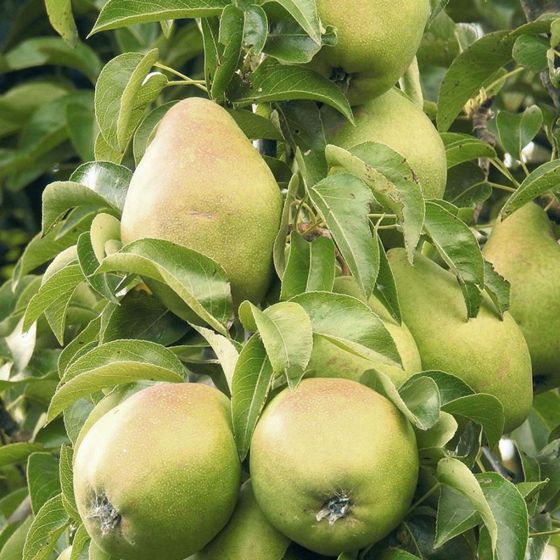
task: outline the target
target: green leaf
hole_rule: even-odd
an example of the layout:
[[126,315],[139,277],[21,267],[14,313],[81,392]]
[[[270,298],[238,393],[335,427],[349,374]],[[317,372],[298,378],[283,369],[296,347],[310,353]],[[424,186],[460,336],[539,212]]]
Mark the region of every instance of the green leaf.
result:
[[142,121],[134,133],[133,144],[133,152],[136,165],[138,165],[144,154],[157,128],[157,126],[163,117],[178,101],[170,101],[152,110]]
[[337,246],[364,295],[369,298],[373,290],[379,269],[379,249],[377,241],[371,234],[368,215],[373,203],[373,197],[370,189],[360,179],[345,173],[341,173],[327,177],[309,190],[310,199],[325,221]]
[[45,0],[46,9],[51,25],[68,44],[75,47],[79,39],[78,33],[72,11],[72,0]]
[[547,53],[550,47],[550,42],[543,37],[532,35],[521,35],[516,40],[513,47],[513,57],[516,62],[521,65],[536,73],[542,72],[547,69]]
[[282,216],[281,221],[274,245],[273,254],[274,266],[279,277],[282,278],[284,274],[286,265],[286,242],[289,234],[292,204],[296,197],[299,186],[299,176],[295,173],[291,179],[288,186],[286,197],[284,201]]
[[59,478],[62,494],[62,499],[64,507],[69,517],[76,521],[80,521],[80,517],[77,508],[74,494],[73,481],[73,449],[67,445],[63,445],[60,449]]
[[250,47],[251,51],[256,54],[261,54],[264,48],[268,34],[268,21],[266,13],[262,7],[256,4],[254,4],[244,9],[244,19],[245,17],[244,28],[243,43],[246,48]]
[[314,334],[323,336],[331,342],[342,349],[364,358],[379,361],[394,366],[402,366],[400,356],[396,348],[394,341],[381,320],[366,304],[355,298],[347,295],[322,292],[309,292],[295,297],[292,301],[301,305],[310,317]]
[[499,31],[486,35],[464,50],[453,62],[444,78],[439,94],[437,122],[439,130],[446,132],[469,99],[476,95],[488,79],[492,77],[496,71],[509,62],[512,57],[512,47],[513,41],[510,37],[508,31]]
[[453,438],[457,432],[458,428],[458,423],[452,415],[444,411],[440,411],[440,415],[438,421],[429,429],[424,431],[416,430],[416,439],[421,458],[422,460],[423,451],[427,451],[444,448]]
[[264,346],[259,336],[255,334],[249,340],[241,352],[235,368],[232,386],[232,414],[234,435],[240,459],[244,460],[248,453],[251,439],[258,419],[265,405],[273,380],[273,369]]
[[78,103],[68,103],[66,107],[66,126],[68,134],[74,148],[82,161],[90,161],[94,159],[94,149],[95,133],[94,128],[95,122],[95,118],[92,99],[92,106],[91,111],[86,111],[82,105]]
[[247,110],[228,110],[229,114],[233,117],[237,124],[248,138],[253,140],[260,139],[268,139],[282,141],[283,137],[280,132],[271,121],[272,120]]
[[372,369],[362,373],[360,382],[366,385],[384,396],[392,402],[414,426],[421,430],[427,430],[434,426],[440,417],[440,400],[439,393],[436,383],[428,377],[417,376],[412,380],[407,380],[400,389],[397,389],[392,380],[385,374]]
[[220,20],[220,25],[218,38],[219,44],[223,46],[218,51],[218,58],[210,92],[212,99],[222,99],[233,77],[234,73],[238,66],[241,54],[244,33],[245,17],[243,11],[232,3],[223,10]]
[[398,323],[401,324],[401,314],[400,307],[396,285],[392,271],[384,248],[381,241],[378,239],[380,259],[380,267],[373,295],[380,301]]
[[[72,542],[72,548],[71,555],[69,560],[82,560],[84,557],[82,553],[85,553],[87,549],[86,545],[90,542],[90,538],[84,525],[80,524],[77,529],[74,535]],[[90,555],[89,558],[93,558]]]
[[398,221],[402,227],[408,256],[411,262],[421,234],[425,216],[425,204],[421,189],[413,172],[401,155],[383,144],[368,142],[355,147],[348,151],[333,145],[327,146],[326,153],[327,159],[331,165],[341,166],[370,186],[375,197],[381,204],[396,214]]
[[457,536],[477,526],[481,523],[481,518],[479,513],[468,498],[465,497],[462,493],[450,486],[444,485],[441,490],[437,512],[437,526],[436,540],[433,547],[438,548]]
[[349,120],[353,122],[352,110],[346,98],[337,86],[328,79],[306,67],[282,65],[268,57],[251,75],[248,83],[240,83],[231,93],[231,99],[235,104],[242,106],[253,103],[277,101],[288,101],[296,99],[302,99],[319,101],[331,106],[340,112]]
[[497,525],[497,533],[496,550],[499,559],[524,560],[528,541],[529,530],[527,505],[523,497],[514,485],[497,473],[488,472],[475,475],[478,481]]
[[21,442],[17,443],[7,444],[0,447],[0,467],[4,467],[9,465],[25,463],[30,455],[35,452],[43,450],[43,445],[34,443]]
[[233,314],[230,287],[225,273],[219,265],[209,258],[199,253],[164,240],[144,239],[129,243],[118,252],[105,258],[97,272],[123,272],[140,275],[166,284],[203,320],[223,335],[227,336],[227,325]]
[[95,159],[99,162],[110,162],[114,164],[120,164],[124,157],[124,153],[111,147],[107,142],[100,131],[96,137],[94,143],[94,151]]
[[120,340],[106,343],[81,356],[68,366],[63,376],[60,384],[50,404],[47,420],[52,421],[66,408],[79,399],[102,389],[141,380],[176,382],[182,382],[185,371],[180,361],[171,351],[157,344],[145,341]]
[[57,459],[50,453],[38,452],[40,453],[34,453],[29,457],[27,467],[27,474],[30,498],[33,512],[36,516],[39,511],[47,501],[57,495],[61,492],[59,477],[59,464]]
[[470,135],[459,133],[443,133],[441,136],[445,146],[448,169],[469,161],[480,158],[491,158],[496,157],[495,149],[490,145],[483,141]]
[[33,37],[22,42],[2,56],[0,56],[0,74],[15,71],[47,65],[63,66],[77,70],[87,76],[92,83],[94,83],[101,68],[101,62],[95,51],[83,43],[79,43],[74,47],[69,46],[63,39],[56,37]]
[[526,109],[523,113],[511,113],[504,111],[500,111],[497,116],[496,123],[501,143],[507,153],[517,160],[521,160],[522,157],[521,152],[535,137],[538,133],[543,123],[543,114],[541,109],[537,105],[532,105]]
[[493,265],[485,260],[484,262],[484,283],[486,292],[488,293],[501,317],[509,309],[510,303],[510,284],[501,276],[495,271]]
[[69,519],[63,507],[61,494],[47,501],[33,520],[27,536],[24,548],[22,560],[47,560],[50,556],[56,545],[58,540],[69,524]]
[[140,23],[186,18],[205,18],[210,16],[219,15],[228,4],[227,0],[167,0],[162,4],[139,3],[135,0],[109,0],[104,6],[90,34]]
[[446,210],[440,204],[428,201],[426,207],[425,229],[431,239],[439,254],[458,278],[464,293],[469,317],[476,317],[480,305],[481,296],[477,286],[484,287],[484,263],[478,243],[472,231],[466,224]]
[[292,302],[283,302],[270,306],[263,312],[246,300],[239,308],[240,319],[247,330],[253,331],[258,330],[274,372],[276,374],[284,373],[290,387],[296,387],[299,383],[310,360],[313,343],[313,334],[311,320],[302,306]]
[[335,277],[335,248],[333,242],[329,238],[323,237],[316,238],[311,242],[307,242],[304,237],[293,231],[291,235],[289,254],[285,271],[282,277],[282,283],[280,299],[287,300],[301,293],[313,291],[332,291]]
[[560,180],[560,160],[553,160],[542,165],[536,169],[527,177],[516,191],[507,201],[501,211],[501,217],[504,219],[533,199],[549,191],[557,191]]
[[267,0],[273,1],[281,5],[294,19],[315,43],[321,44],[321,25],[315,0]]
[[100,74],[96,85],[95,96],[95,112],[100,131],[108,145],[116,150],[124,151],[134,131],[143,117],[145,107],[155,99],[167,82],[166,77],[159,73],[148,75],[149,71],[158,59],[159,54],[157,49],[153,49],[146,54],[136,53],[125,53],[114,58],[105,66]]
[[491,539],[492,546],[492,550],[496,550],[499,529],[495,518],[484,493],[477,479],[467,466],[457,459],[449,458],[445,458],[439,461],[437,469],[437,476],[440,482],[449,486],[464,496],[478,513],[483,521]]

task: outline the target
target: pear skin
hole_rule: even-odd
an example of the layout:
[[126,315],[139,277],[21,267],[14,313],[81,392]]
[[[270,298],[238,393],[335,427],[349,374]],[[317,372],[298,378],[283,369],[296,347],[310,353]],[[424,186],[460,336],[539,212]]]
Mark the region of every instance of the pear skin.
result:
[[189,560],[283,560],[285,552],[290,544],[290,540],[275,529],[267,520],[257,504],[249,480],[242,487],[236,508],[229,522],[213,541]]
[[447,167],[445,147],[436,129],[426,114],[397,89],[392,89],[385,94],[354,109],[356,124],[345,122],[332,112],[327,110],[324,118],[329,142],[347,150],[366,142],[374,142],[384,144],[403,156],[416,175],[426,198],[442,198],[445,191],[447,176]]
[[341,2],[337,0],[318,0],[317,7],[323,25],[336,27],[338,43],[334,46],[325,46],[316,58],[331,76],[340,70],[349,75],[349,97],[353,104],[362,103],[382,94],[391,88],[405,72],[413,60],[419,47],[430,12],[430,4],[428,0],[401,0],[397,6],[391,0],[357,0]]
[[510,313],[505,313],[502,320],[495,311],[489,299],[484,298],[478,317],[468,320],[462,293],[455,276],[424,256],[416,255],[414,266],[409,263],[404,249],[392,249],[388,255],[398,291],[402,315],[416,342],[421,356],[424,369],[442,370],[461,378],[477,392],[491,394],[498,398],[504,406],[505,416],[505,430],[510,431],[520,425],[526,418],[532,405],[532,385],[530,356],[523,334]]
[[[403,367],[391,366],[380,361],[378,362],[363,358],[342,349],[324,337],[315,336],[312,353],[306,374],[307,377],[342,378],[359,381],[364,371],[374,369],[389,376],[398,387],[412,375],[423,370],[420,355],[413,337],[406,325],[397,323],[378,299],[373,296],[368,300],[368,305],[382,320],[393,339],[400,355]],[[337,277],[335,283],[333,291],[353,296],[362,299],[360,291],[353,277]]]
[[160,122],[155,135],[133,176],[126,199],[121,224],[122,241],[127,243],[144,238],[165,239],[199,252],[213,259],[224,268],[231,283],[234,301],[238,303],[245,299],[259,303],[268,288],[272,270],[272,249],[279,226],[282,208],[282,197],[278,186],[268,166],[226,110],[211,101],[200,98],[188,98],[176,104]]
[[554,234],[552,224],[544,210],[534,203],[529,203],[495,226],[483,252],[486,259],[493,264],[497,272],[511,283],[510,312],[520,326],[527,342],[532,359],[535,390],[546,390],[560,385],[560,247]]

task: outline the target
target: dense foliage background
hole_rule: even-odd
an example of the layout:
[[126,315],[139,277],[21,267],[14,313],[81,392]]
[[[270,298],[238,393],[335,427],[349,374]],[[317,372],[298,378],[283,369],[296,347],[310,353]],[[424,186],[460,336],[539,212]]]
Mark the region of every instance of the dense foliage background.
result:
[[[320,108],[327,105],[349,120],[353,112],[341,89],[308,66],[323,44],[333,43],[334,30],[321,27],[312,1],[255,3],[220,0],[162,0],[161,7],[121,0],[2,0],[0,6],[0,275],[0,517],[0,560],[55,558],[69,543],[73,546],[72,558],[88,558],[88,538],[76,512],[71,486],[72,446],[92,409],[113,387],[140,388],[158,366],[159,380],[207,379],[232,395],[234,427],[241,459],[248,454],[250,435],[276,375],[278,383],[297,384],[306,367],[300,342],[311,336],[314,304],[331,304],[333,329],[342,315],[366,330],[361,314],[314,293],[332,291],[335,266],[357,278],[365,290],[380,295],[394,316],[400,316],[383,248],[366,253],[361,244],[362,235],[341,219],[349,212],[365,220],[368,240],[395,223],[370,223],[361,203],[337,206],[335,195],[325,203],[325,193],[341,193],[348,186],[328,169],[341,166],[376,192],[375,161],[326,144]],[[385,172],[395,196],[390,209],[412,252],[421,240],[432,245],[431,256],[458,276],[469,315],[475,317],[485,290],[501,314],[508,308],[508,284],[484,264],[480,251],[497,216],[508,216],[534,198],[558,224],[560,74],[557,68],[560,39],[560,5],[532,0],[432,0],[433,10],[417,57],[419,72],[409,69],[400,86],[436,123],[446,146],[449,174],[444,201],[427,201]],[[560,397],[557,388],[537,394],[528,420],[499,444],[504,414],[449,377],[418,376],[413,400],[378,378],[373,385],[391,397],[424,434],[423,475],[418,507],[382,546],[392,551],[385,558],[496,558],[506,560],[541,559],[560,526]],[[278,306],[274,316],[246,303],[234,322],[228,281],[209,259],[201,266],[217,275],[211,296],[192,254],[173,247],[139,246],[133,258],[121,259],[118,224],[127,187],[160,119],[176,100],[195,95],[207,96],[226,107],[264,156],[285,194],[285,211],[274,254],[277,281],[265,303]],[[164,283],[195,310],[201,325],[190,326],[144,290],[147,277]],[[461,430],[451,433],[438,420],[452,408],[443,396],[453,386],[460,396]],[[275,331],[288,321],[294,354],[274,353]],[[290,259],[284,248],[300,232],[314,249]],[[337,333],[343,345],[361,343],[355,331]],[[354,558],[377,558],[378,549],[357,554]],[[285,301],[304,292],[295,309]],[[460,509],[463,517],[448,514]]]

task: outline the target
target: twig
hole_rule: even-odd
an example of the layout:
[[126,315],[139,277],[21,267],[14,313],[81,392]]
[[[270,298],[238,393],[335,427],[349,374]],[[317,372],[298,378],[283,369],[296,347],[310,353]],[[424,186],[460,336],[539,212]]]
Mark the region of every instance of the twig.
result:
[[514,474],[508,469],[502,465],[502,464],[487,447],[482,447],[482,454],[492,469],[496,472],[509,480],[514,480]]

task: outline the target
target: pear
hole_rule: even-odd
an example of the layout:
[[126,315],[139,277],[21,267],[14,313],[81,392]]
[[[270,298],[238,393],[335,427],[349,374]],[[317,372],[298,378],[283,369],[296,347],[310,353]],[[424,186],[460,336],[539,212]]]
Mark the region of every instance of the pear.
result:
[[223,267],[231,283],[234,301],[239,302],[246,299],[256,302],[260,301],[268,288],[272,269],[272,251],[280,220],[282,208],[282,197],[278,186],[268,166],[226,110],[211,101],[200,98],[189,98],[178,103],[168,111],[159,124],[155,135],[133,176],[125,202],[121,226],[122,241],[126,243],[145,238],[164,239],[184,246],[210,257]]
[[520,326],[527,342],[532,360],[535,390],[541,390],[560,386],[560,248],[553,230],[553,225],[542,208],[531,202],[523,207],[495,226],[483,251],[485,257],[511,285],[510,311]]
[[414,266],[409,263],[404,249],[392,249],[388,255],[398,291],[402,315],[418,346],[425,370],[441,370],[461,378],[475,391],[494,395],[504,406],[506,432],[514,429],[524,421],[532,405],[532,388],[530,355],[521,330],[511,315],[506,312],[502,320],[495,312],[489,299],[484,298],[478,317],[468,320],[463,295],[454,275],[422,255],[416,255]]
[[159,557],[168,560],[182,560],[202,549],[223,529],[233,512],[240,488],[241,468],[232,431],[230,403],[225,395],[207,385],[188,383],[160,383],[136,393],[107,412],[86,433],[74,458],[74,486],[77,508],[88,533],[97,546],[112,557],[122,560],[152,560]]
[[[367,304],[382,320],[394,341],[402,361],[402,368],[388,365],[382,361],[377,362],[363,358],[342,349],[324,337],[315,334],[312,353],[306,374],[307,377],[343,378],[359,381],[363,372],[369,369],[374,369],[389,376],[398,387],[410,376],[422,370],[420,354],[411,333],[404,323],[399,324],[376,297],[372,295]],[[347,294],[362,300],[362,295],[353,277],[339,277],[335,279],[334,292]]]
[[329,556],[357,550],[383,538],[400,524],[408,509],[416,488],[419,464],[415,435],[411,425],[391,402],[366,386],[347,379],[304,379],[297,388],[284,390],[271,401],[258,422],[252,439],[250,465],[253,489],[258,503],[270,523],[296,543],[314,552]]
[[197,554],[189,560],[282,560],[290,542],[287,538],[276,530],[267,520],[257,504],[249,480],[242,487],[236,508],[229,522],[213,541]]
[[427,115],[401,92],[395,88],[382,95],[353,110],[356,121],[355,126],[342,120],[330,110],[324,110],[324,118],[329,142],[347,150],[366,142],[374,142],[387,145],[402,156],[415,173],[426,198],[442,198],[445,190],[447,178],[447,168],[445,148],[440,136]]
[[341,79],[348,84],[347,92],[352,104],[362,103],[383,93],[393,86],[404,73],[413,60],[419,47],[430,12],[430,0],[401,0],[397,6],[389,0],[356,0],[345,2],[342,6],[339,0],[318,0],[317,7],[323,25],[336,27],[337,34],[337,45],[323,47],[313,63],[327,75],[335,79]]

